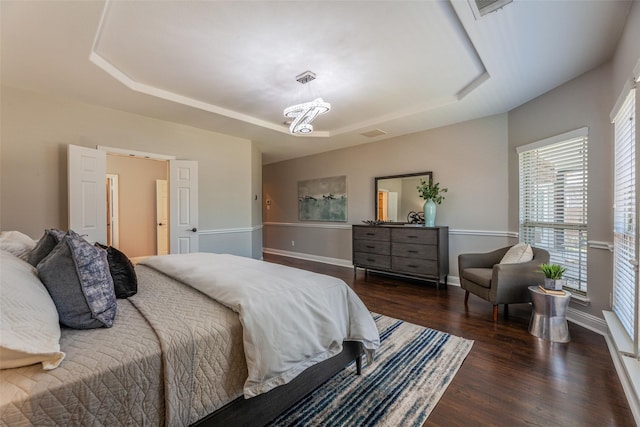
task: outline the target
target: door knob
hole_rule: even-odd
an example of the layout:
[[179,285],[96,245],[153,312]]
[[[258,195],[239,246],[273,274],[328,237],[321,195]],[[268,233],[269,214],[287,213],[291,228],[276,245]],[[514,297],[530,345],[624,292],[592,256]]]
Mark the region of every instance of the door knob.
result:
[[158,226],[162,226],[165,224],[162,223],[158,223]]
[[195,232],[197,232],[197,227],[196,229],[195,227],[190,230],[190,231]]

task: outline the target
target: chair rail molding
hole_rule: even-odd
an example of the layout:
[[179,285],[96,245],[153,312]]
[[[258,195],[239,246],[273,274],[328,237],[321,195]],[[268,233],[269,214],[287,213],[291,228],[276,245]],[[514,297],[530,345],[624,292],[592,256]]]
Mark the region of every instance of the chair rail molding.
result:
[[455,229],[450,229],[449,232],[450,235],[480,236],[495,237],[499,237],[518,238],[520,233],[511,231],[489,230],[477,230]]
[[344,229],[351,230],[352,224],[347,224],[339,223],[341,224],[331,223],[301,223],[279,222],[264,222],[263,225],[266,226],[294,227],[307,228],[314,228],[337,229]]
[[[353,224],[320,223],[287,222],[264,222],[263,225],[266,226],[292,227],[307,228],[344,229],[351,230]],[[449,234],[452,235],[478,236],[497,237],[519,238],[519,232],[493,230],[477,230],[455,229],[449,229]]]
[[258,225],[258,226],[239,228],[220,229],[200,230],[196,231],[198,235],[207,235],[222,234],[245,233],[250,233],[262,229],[264,225]]
[[601,241],[589,240],[588,239],[587,244],[589,248],[598,249],[602,249],[607,250],[611,252],[613,252],[613,243],[609,242]]

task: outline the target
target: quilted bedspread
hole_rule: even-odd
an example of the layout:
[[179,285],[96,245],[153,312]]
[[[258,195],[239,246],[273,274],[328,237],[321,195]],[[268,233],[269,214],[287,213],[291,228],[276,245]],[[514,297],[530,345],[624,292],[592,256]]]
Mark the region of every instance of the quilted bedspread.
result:
[[237,314],[206,296],[150,268],[138,265],[138,294],[126,300],[118,300],[117,316],[112,328],[85,330],[62,329],[60,346],[67,356],[59,367],[47,372],[38,365],[0,371],[0,426],[40,425],[122,425],[179,426],[193,423],[241,395],[247,372],[242,341],[241,325]]
[[233,255],[208,253],[177,254],[146,258],[143,263],[187,284],[216,300],[238,313],[242,328],[243,343],[248,371],[248,376],[244,386],[244,397],[250,398],[287,383],[307,368],[331,357],[342,351],[343,340],[360,341],[370,359],[379,345],[379,334],[371,315],[366,307],[354,292],[339,278]]

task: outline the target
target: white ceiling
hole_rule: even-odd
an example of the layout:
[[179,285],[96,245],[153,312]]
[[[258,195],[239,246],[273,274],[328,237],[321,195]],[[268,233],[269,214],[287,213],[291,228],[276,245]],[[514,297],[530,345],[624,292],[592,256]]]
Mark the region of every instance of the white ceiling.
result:
[[[1,1],[1,78],[4,85],[44,92],[254,140],[263,152],[264,164],[378,140],[490,115],[505,112],[607,61],[612,55],[629,11],[631,1],[597,0],[518,0],[476,21],[467,0],[437,1],[156,1]],[[288,105],[310,100],[311,96],[322,96],[334,108],[313,122],[314,134],[306,137],[290,136],[281,111]],[[307,70],[317,73],[317,79],[304,87],[294,77]],[[371,139],[360,134],[377,128],[387,133]]]

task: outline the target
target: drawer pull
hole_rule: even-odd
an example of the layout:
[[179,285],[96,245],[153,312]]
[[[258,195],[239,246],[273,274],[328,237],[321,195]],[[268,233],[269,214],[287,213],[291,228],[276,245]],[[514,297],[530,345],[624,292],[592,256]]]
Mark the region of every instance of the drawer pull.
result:
[[412,265],[411,264],[407,265],[408,267],[413,268],[418,268],[420,267],[416,265]]
[[367,233],[366,234],[366,235],[371,236],[375,236],[375,233],[371,233],[369,232]]
[[371,262],[375,262],[375,259],[367,258],[367,261]]
[[374,246],[367,245],[366,248],[370,249],[374,249],[376,247]]
[[409,235],[406,237],[414,239],[419,237],[415,235]]
[[409,250],[406,252],[414,254],[419,252],[415,250]]

